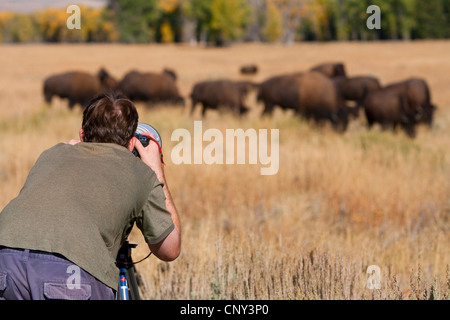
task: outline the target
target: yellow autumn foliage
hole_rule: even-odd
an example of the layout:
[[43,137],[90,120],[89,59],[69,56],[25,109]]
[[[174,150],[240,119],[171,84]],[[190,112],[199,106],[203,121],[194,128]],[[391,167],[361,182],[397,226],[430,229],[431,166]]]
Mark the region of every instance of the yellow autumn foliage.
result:
[[174,41],[174,33],[170,24],[168,21],[164,21],[161,25],[160,29],[161,35],[161,41],[164,43],[170,43]]
[[114,23],[104,17],[104,9],[95,9],[83,6],[80,6],[80,13],[81,29],[69,29],[67,26],[67,20],[72,14],[63,9],[49,8],[28,14],[19,14],[12,12],[0,12],[0,42],[25,42],[36,41],[59,42],[74,42],[97,41],[118,41],[118,35]]
[[180,0],[159,0],[158,6],[163,12],[168,13],[175,11],[180,4]]

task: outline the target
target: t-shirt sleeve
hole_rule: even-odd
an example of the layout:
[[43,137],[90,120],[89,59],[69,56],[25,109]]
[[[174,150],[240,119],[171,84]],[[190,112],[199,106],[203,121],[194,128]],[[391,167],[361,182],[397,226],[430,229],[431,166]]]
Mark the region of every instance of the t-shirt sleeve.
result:
[[166,198],[163,189],[163,183],[159,182],[156,178],[147,201],[142,210],[136,222],[136,224],[143,234],[144,238],[148,244],[155,244],[160,242],[173,231],[174,227],[170,212],[166,209],[165,202]]

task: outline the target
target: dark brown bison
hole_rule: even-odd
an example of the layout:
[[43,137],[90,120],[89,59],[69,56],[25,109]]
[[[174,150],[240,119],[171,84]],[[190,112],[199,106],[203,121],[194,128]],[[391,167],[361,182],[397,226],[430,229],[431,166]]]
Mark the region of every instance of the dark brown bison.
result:
[[325,75],[330,78],[332,78],[340,76],[346,76],[346,74],[345,67],[343,63],[325,63],[313,67],[309,70],[312,71],[316,71],[321,73]]
[[317,122],[322,122],[325,120],[330,120],[333,126],[336,130],[346,131],[348,123],[348,115],[356,109],[347,107],[344,100],[340,94],[332,80],[318,72],[309,72],[307,73],[297,73],[277,76],[270,78],[259,85],[258,100],[264,103],[264,107],[263,116],[272,113],[273,107],[277,105],[284,109],[293,109],[296,114],[300,114],[308,119],[313,119]]
[[69,108],[72,109],[76,104],[80,104],[84,108],[92,98],[102,91],[106,91],[114,88],[116,82],[103,67],[96,76],[86,72],[74,71],[50,76],[44,80],[43,90],[45,101],[50,104],[54,96],[64,99],[68,99]]
[[126,96],[131,100],[135,102],[140,101],[146,102],[150,104],[165,103],[180,104],[184,105],[184,99],[180,94],[176,84],[176,75],[173,71],[165,70],[161,73],[142,73],[134,70],[129,72],[128,72],[118,84],[116,90]]
[[395,131],[396,126],[400,125],[410,137],[415,137],[415,113],[409,109],[406,96],[389,90],[382,90],[370,92],[364,100],[364,111],[366,116],[369,129],[376,123],[380,124],[383,130],[390,128]]
[[284,110],[292,109],[294,112],[298,112],[298,77],[303,73],[294,73],[292,74],[287,74],[274,76],[266,80],[259,84],[257,97],[257,101],[264,103],[264,108],[263,115],[272,115],[275,106],[278,106]]
[[245,65],[240,68],[240,73],[246,75],[253,75],[257,73],[258,71],[258,66],[252,64],[250,65]]
[[431,99],[430,90],[425,80],[420,78],[411,78],[404,81],[393,83],[383,88],[396,93],[403,94],[406,98],[407,106],[410,110],[410,111],[415,113],[415,121],[419,123],[425,123],[429,126],[431,126],[433,121],[433,115],[435,110],[437,109],[436,106],[431,103]]
[[299,101],[298,105],[299,111],[297,111],[308,119],[313,119],[317,122],[327,121],[327,120],[331,122],[335,130],[340,131],[346,131],[348,124],[348,115],[357,109],[346,106],[345,101],[331,79],[318,72],[310,72],[302,75],[298,78],[299,80],[298,97]]
[[245,97],[254,86],[251,82],[243,81],[221,80],[210,80],[196,83],[194,86],[190,95],[192,102],[191,114],[194,112],[195,108],[198,103],[202,104],[202,116],[205,116],[206,110],[209,109],[218,109],[221,107],[225,107],[231,109],[234,114],[239,115],[247,113],[250,109],[244,105]]
[[344,99],[348,101],[355,101],[358,109],[362,106],[364,100],[367,94],[372,91],[376,91],[382,89],[379,81],[377,78],[369,76],[362,76],[350,77],[340,76],[333,78],[333,80],[341,94]]

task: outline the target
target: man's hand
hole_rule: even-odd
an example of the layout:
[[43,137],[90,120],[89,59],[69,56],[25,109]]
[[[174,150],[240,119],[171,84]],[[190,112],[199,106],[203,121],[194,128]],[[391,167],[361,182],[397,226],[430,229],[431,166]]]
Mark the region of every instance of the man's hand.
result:
[[[135,147],[139,153],[141,160],[151,168],[156,174],[159,180],[163,182],[163,166],[161,160],[161,156],[159,146],[155,141],[151,140],[150,139],[149,144],[146,148],[142,144],[136,137],[132,137],[135,139]],[[151,133],[146,133],[145,135],[154,139],[156,137]]]

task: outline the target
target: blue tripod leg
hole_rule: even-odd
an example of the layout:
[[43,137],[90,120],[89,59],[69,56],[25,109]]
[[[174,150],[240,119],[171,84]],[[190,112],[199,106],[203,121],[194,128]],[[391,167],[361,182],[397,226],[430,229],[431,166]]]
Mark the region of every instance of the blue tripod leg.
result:
[[124,268],[120,268],[119,279],[119,290],[120,300],[129,300],[129,295],[127,277],[126,271],[127,271],[125,267]]

